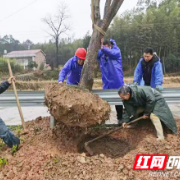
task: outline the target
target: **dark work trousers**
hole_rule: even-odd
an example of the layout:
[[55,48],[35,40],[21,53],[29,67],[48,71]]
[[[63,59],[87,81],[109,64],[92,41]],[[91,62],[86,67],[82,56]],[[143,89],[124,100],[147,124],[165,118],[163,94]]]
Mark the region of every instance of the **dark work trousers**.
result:
[[4,142],[4,143],[8,145],[8,147],[12,148],[14,144],[15,145],[19,145],[20,143],[19,137],[18,139],[7,127],[2,119],[0,117],[0,138],[2,138]]
[[116,110],[117,114],[117,118],[120,122],[122,120],[123,110],[123,105],[115,105]]

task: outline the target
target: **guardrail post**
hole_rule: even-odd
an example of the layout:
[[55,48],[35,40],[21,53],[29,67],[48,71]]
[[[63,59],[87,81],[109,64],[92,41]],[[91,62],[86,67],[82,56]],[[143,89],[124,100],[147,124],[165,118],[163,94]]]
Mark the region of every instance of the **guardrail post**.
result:
[[53,129],[55,127],[56,121],[55,119],[51,114],[50,119],[50,128]]

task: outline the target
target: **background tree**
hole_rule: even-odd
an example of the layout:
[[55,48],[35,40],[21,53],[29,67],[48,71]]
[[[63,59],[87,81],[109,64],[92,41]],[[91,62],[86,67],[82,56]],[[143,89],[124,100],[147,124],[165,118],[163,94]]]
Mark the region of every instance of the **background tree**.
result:
[[83,46],[86,50],[88,48],[91,37],[89,33],[90,32],[87,32],[83,39]]
[[[150,1],[142,0],[137,7],[130,11],[125,12],[120,16],[116,17],[113,22],[107,33],[107,38],[112,37],[116,40],[117,44],[120,48],[122,53],[123,61],[123,70],[131,70],[130,74],[132,75],[139,59],[142,57],[143,51],[146,47],[152,47],[161,59],[163,64],[164,72],[176,72],[176,67],[180,68],[179,63],[178,53],[180,53],[180,7],[179,0],[172,0]],[[169,57],[173,57],[173,66]],[[171,54],[175,55],[176,56],[171,56]]]
[[54,40],[56,47],[56,63],[54,65],[58,66],[59,62],[59,44],[61,35],[65,33],[69,30],[70,30],[70,26],[66,24],[66,21],[69,17],[67,13],[67,7],[64,2],[59,6],[57,14],[53,17],[51,16],[53,15],[49,15],[45,18],[43,18],[43,22],[48,25],[49,29],[50,27],[51,32],[47,32],[52,38]]
[[[115,39],[118,46],[120,47],[123,61],[123,72],[125,76],[130,75],[132,76],[135,68],[140,58],[142,57],[143,51],[147,46],[152,47],[161,59],[161,61],[163,64],[163,68],[165,73],[179,73],[180,65],[180,5],[179,0],[165,0],[157,1],[157,3],[144,3],[144,0],[142,0],[142,3],[137,6],[133,9],[115,17],[112,22],[106,34],[106,38],[111,38]],[[59,43],[58,51],[60,59],[59,65],[64,65],[66,61],[74,55],[74,53],[78,47],[82,47],[87,48],[89,44],[91,37],[89,33],[85,33],[85,36],[81,39],[75,39],[72,37],[64,38],[60,38]],[[20,42],[10,35],[5,36],[0,38],[0,56],[4,55],[3,54],[4,50],[7,50],[8,52],[18,50],[23,50],[27,49],[27,46]],[[54,44],[54,40],[50,40],[49,42],[33,44],[30,49],[42,49],[46,56],[46,62],[52,66],[56,60],[56,47]],[[94,60],[89,61],[88,69],[92,72],[90,69],[92,65],[96,69],[96,54],[98,47],[95,52],[92,48],[91,53],[95,54],[93,55]],[[104,37],[98,32],[96,33],[99,39],[94,39],[91,43],[98,43],[96,44],[99,48],[100,44],[100,40],[99,36]],[[98,25],[103,27],[104,20],[97,20]],[[88,74],[89,78],[92,78],[91,74]],[[88,47],[94,46],[92,44]]]
[[31,40],[27,39],[24,43],[23,41],[23,44],[25,48],[25,49],[30,50],[32,45],[33,45],[33,42]]
[[1,57],[4,53],[4,50],[7,50],[8,53],[12,51],[19,50],[23,50],[25,49],[21,43],[20,44],[19,40],[14,39],[12,35],[5,35],[4,37],[0,38],[0,55]]

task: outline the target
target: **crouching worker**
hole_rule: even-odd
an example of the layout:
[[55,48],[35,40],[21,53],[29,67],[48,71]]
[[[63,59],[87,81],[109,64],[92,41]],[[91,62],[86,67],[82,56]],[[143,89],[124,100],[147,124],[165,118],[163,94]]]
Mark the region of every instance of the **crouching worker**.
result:
[[125,111],[123,115],[122,124],[123,122],[123,127],[127,127],[127,123],[134,119],[138,117],[142,114],[144,119],[151,119],[152,122],[155,127],[157,134],[157,139],[159,140],[163,140],[164,138],[163,128],[161,122],[163,122],[173,133],[177,134],[177,127],[175,121],[171,112],[165,100],[162,96],[158,91],[147,86],[123,86],[119,89],[118,93],[122,100],[125,108]]
[[[20,144],[20,142],[19,138],[15,137],[13,133],[9,130],[1,118],[0,119],[0,138],[2,138],[5,144],[7,144],[8,147],[12,148],[14,145],[17,146],[18,149],[18,145]],[[15,81],[15,78],[13,77],[11,77],[7,80],[9,81],[6,81],[0,84],[0,94],[4,92],[6,90],[7,90],[10,85],[11,85],[12,81]]]

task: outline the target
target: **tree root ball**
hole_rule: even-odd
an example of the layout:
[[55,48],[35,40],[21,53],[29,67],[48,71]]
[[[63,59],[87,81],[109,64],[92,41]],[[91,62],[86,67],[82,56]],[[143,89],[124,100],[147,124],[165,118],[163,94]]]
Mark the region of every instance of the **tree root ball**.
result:
[[60,121],[65,124],[69,126],[89,127],[103,123],[107,120],[109,119],[110,111],[110,106],[106,101],[102,100],[99,96],[92,93],[79,87],[80,86],[73,86],[57,84],[51,84],[53,85],[49,85],[45,92],[45,103],[49,109],[49,110],[51,114],[57,120],[55,121]]

